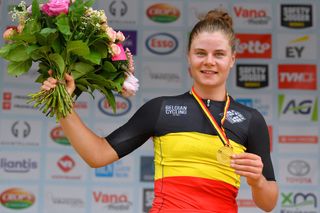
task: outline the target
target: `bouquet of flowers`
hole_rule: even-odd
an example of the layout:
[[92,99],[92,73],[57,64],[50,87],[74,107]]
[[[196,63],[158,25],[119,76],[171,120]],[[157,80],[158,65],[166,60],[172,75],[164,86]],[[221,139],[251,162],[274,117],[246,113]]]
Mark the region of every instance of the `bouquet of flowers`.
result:
[[[41,5],[37,0],[33,0],[32,5],[28,6],[22,1],[10,11],[13,20],[18,19],[18,25],[7,28],[3,35],[6,44],[0,50],[0,56],[8,61],[8,75],[19,76],[29,71],[33,63],[38,63],[38,71],[39,75],[35,82],[42,83],[49,77],[48,71],[52,69],[52,76],[58,80],[57,87],[48,91],[42,90],[33,94],[29,94],[30,100],[28,101],[48,116],[54,117],[58,120],[71,112],[74,100],[86,91],[94,97],[93,92],[96,90],[102,93],[115,112],[115,104],[114,91],[128,97],[135,94],[139,86],[138,81],[134,75],[134,66],[133,57],[129,49],[123,49],[122,42],[126,39],[121,31],[116,31],[108,25],[106,16],[103,10],[95,10],[91,8],[95,0],[51,0]],[[74,94],[70,95],[66,90],[64,77],[66,73],[71,74],[75,80],[76,88]]]

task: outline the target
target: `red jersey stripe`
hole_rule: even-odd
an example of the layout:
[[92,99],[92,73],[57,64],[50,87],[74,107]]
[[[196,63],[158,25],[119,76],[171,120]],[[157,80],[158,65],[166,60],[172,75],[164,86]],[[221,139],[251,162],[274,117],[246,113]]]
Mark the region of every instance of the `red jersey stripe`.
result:
[[216,212],[233,213],[237,212],[237,204],[235,200],[238,192],[237,188],[229,184],[219,181],[202,178],[183,176],[178,176],[176,177],[169,177],[156,180],[154,184],[155,188],[154,187],[155,196],[151,212],[159,212],[168,213],[179,212],[179,209],[188,210],[195,212]]

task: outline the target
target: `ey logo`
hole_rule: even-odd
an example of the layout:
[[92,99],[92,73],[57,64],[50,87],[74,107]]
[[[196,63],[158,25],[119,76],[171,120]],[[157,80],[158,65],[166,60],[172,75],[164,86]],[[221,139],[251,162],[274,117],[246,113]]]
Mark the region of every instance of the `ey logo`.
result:
[[278,112],[280,120],[289,121],[311,121],[315,122],[318,121],[318,101],[317,97],[304,95],[305,96],[283,95],[283,94],[278,96]]

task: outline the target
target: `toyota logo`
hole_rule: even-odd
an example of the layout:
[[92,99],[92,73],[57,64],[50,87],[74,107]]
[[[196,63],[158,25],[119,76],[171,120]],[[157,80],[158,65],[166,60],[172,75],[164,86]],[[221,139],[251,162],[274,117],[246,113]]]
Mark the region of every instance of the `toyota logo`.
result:
[[311,170],[310,166],[306,161],[300,160],[296,160],[291,162],[290,162],[287,169],[290,174],[295,176],[299,176],[299,177],[307,175],[310,171]]

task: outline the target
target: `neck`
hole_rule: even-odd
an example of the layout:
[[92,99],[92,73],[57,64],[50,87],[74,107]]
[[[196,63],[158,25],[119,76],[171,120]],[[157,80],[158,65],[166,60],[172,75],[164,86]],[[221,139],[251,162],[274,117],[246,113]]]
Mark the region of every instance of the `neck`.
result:
[[218,101],[226,101],[226,93],[227,95],[226,89],[225,87],[217,88],[200,87],[195,85],[193,85],[195,91],[200,98],[204,99],[208,99]]

